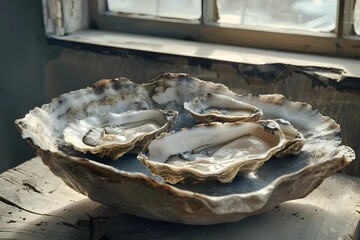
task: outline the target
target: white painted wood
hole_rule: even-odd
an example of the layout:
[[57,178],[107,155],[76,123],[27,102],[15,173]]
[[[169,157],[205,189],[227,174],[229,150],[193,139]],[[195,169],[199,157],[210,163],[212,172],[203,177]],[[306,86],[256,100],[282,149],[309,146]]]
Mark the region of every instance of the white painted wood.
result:
[[69,188],[58,178],[52,174],[39,158],[35,158],[23,164],[0,175],[0,239],[180,239],[290,239],[358,239],[359,235],[360,205],[360,179],[342,175],[335,175],[325,180],[323,184],[306,198],[287,202],[269,212],[247,218],[235,223],[221,224],[210,226],[193,226],[153,221],[132,216],[122,214],[92,201]]
[[51,35],[63,36],[65,33],[64,26],[63,28],[62,7],[61,0],[42,0],[43,10],[43,14],[45,31],[46,35],[50,36]]
[[45,31],[48,36],[53,36],[51,35],[60,36],[73,33],[79,30],[84,29],[88,27],[88,0],[42,0]]
[[70,34],[82,29],[84,29],[88,27],[88,1],[86,0],[62,0],[63,17],[63,21],[65,32],[65,34]]

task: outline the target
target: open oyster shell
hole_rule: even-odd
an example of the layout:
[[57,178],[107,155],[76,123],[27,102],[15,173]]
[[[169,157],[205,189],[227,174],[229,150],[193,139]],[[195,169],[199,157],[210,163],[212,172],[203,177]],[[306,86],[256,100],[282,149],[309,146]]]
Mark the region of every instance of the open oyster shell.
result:
[[277,119],[273,120],[275,121],[279,124],[280,130],[284,133],[286,141],[285,143],[285,147],[274,156],[278,157],[283,157],[290,154],[295,155],[299,154],[301,151],[306,141],[304,136],[289,122],[285,120],[281,119]]
[[[251,121],[255,121],[259,119],[264,115],[261,109],[249,104],[240,101],[233,97],[229,96],[212,93],[210,93],[195,98],[190,101],[184,103],[184,109],[188,111],[195,120],[200,123],[209,123],[217,121],[222,122]],[[281,119],[274,120],[280,125],[280,129],[285,133],[287,142],[284,149],[275,155],[278,157],[282,157],[291,154],[295,155],[299,154],[305,142],[304,136],[292,125],[288,121]]]
[[71,145],[77,150],[85,153],[89,152],[101,156],[107,156],[114,160],[129,152],[138,152],[152,140],[164,132],[168,131],[175,121],[177,114],[175,111],[151,110],[141,110],[139,111],[130,111],[118,114],[114,113],[109,113],[97,116],[93,116],[70,123],[64,130],[64,138],[65,142]]
[[208,123],[217,121],[222,122],[250,121],[255,121],[261,118],[263,114],[261,109],[246,103],[237,100],[228,96],[211,93],[205,94],[207,95],[197,97],[188,102],[184,102],[184,109],[190,112],[190,113],[197,122],[202,123]]
[[[350,147],[341,145],[340,126],[331,118],[323,116],[308,104],[286,100],[283,95],[237,95],[223,85],[197,79],[184,74],[164,74],[144,84],[136,84],[125,78],[100,81],[92,87],[66,93],[54,99],[49,103],[31,110],[24,118],[16,120],[16,125],[21,132],[23,138],[29,142],[36,152],[55,174],[63,179],[70,187],[96,201],[126,213],[154,219],[191,224],[211,224],[234,221],[269,210],[285,201],[304,197],[317,187],[327,177],[349,164],[356,156]],[[120,161],[109,161],[77,152],[67,146],[63,138],[63,131],[68,124],[76,120],[112,112],[120,113],[131,110],[158,109],[169,109],[178,111],[179,115],[173,128],[191,127],[194,123],[193,118],[183,108],[183,103],[210,92],[225,95],[255,106],[263,110],[263,119],[276,119],[281,118],[288,121],[305,136],[306,142],[300,154],[287,156],[282,158],[271,158],[252,174],[235,177],[231,183],[225,184],[214,181],[196,184],[184,184],[168,185],[160,178],[152,176],[145,166],[138,161],[135,156],[128,156]]]
[[268,120],[253,122],[245,122],[223,123],[216,122],[206,125],[200,125],[190,128],[184,128],[175,132],[162,135],[150,143],[145,152],[141,153],[138,157],[150,170],[153,173],[162,176],[164,180],[173,184],[181,181],[192,182],[200,182],[210,180],[217,180],[224,183],[231,182],[238,173],[248,173],[260,167],[263,163],[285,147],[286,140],[284,135],[276,121]]

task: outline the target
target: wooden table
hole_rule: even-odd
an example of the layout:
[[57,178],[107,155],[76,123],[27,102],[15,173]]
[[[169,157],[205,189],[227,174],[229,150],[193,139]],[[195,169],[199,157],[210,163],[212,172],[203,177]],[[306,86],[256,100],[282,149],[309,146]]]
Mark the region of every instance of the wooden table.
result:
[[194,226],[154,221],[122,214],[93,201],[69,188],[58,178],[52,174],[39,158],[34,158],[0,175],[0,239],[142,239],[222,239],[300,239],[359,239],[360,201],[360,179],[342,175],[335,175],[325,180],[321,186],[305,198],[284,203],[269,212],[247,218],[238,222],[208,226]]

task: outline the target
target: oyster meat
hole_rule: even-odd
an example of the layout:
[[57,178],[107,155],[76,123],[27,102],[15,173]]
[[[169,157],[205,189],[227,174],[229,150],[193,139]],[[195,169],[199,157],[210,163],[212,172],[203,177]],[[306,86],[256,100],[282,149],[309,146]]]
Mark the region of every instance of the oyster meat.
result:
[[215,179],[221,182],[231,182],[238,172],[244,173],[248,173],[258,168],[267,160],[285,147],[286,139],[279,126],[275,121],[269,120],[264,120],[255,122],[245,122],[223,123],[216,122],[205,125],[198,125],[191,128],[185,128],[173,133],[164,134],[151,142],[146,150],[137,157],[149,168],[149,170],[156,175],[160,175],[168,182],[174,184],[181,181],[201,182],[212,179]]
[[190,101],[184,103],[184,109],[188,111],[197,122],[204,123],[208,123],[216,121],[224,122],[247,121],[255,121],[261,118],[263,114],[261,110],[254,106],[237,100],[229,96],[212,93],[205,94],[207,95],[197,97]]
[[177,115],[176,111],[150,110],[142,110],[140,111],[130,111],[122,113],[110,113],[89,117],[69,123],[64,130],[64,139],[67,144],[72,145],[75,149],[84,153],[91,153],[96,154],[102,157],[107,156],[114,160],[120,157],[127,152],[140,152],[142,147],[161,133],[169,130],[174,122]]

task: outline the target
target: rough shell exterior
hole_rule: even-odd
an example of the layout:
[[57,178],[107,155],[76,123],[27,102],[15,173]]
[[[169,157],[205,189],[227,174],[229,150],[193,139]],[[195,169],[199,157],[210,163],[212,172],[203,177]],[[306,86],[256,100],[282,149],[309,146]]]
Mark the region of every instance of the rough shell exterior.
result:
[[[32,110],[23,118],[16,121],[16,125],[22,133],[22,137],[32,145],[35,151],[56,175],[62,178],[70,187],[94,200],[129,214],[167,221],[191,224],[213,224],[223,222],[236,221],[245,217],[272,209],[284,201],[304,197],[317,187],[327,177],[349,164],[355,157],[354,152],[351,148],[341,145],[339,125],[331,118],[323,116],[307,104],[289,101],[280,95],[237,95],[223,85],[202,81],[184,74],[164,74],[147,83],[139,85],[125,79],[104,80],[91,87],[64,94],[56,98],[50,103]],[[179,116],[174,128],[179,128],[194,125],[193,119],[183,109],[183,103],[209,92],[227,95],[255,106],[263,110],[265,120],[281,118],[288,121],[303,134],[307,141],[299,155],[286,157],[279,159],[271,159],[255,172],[256,180],[249,176],[236,177],[232,183],[220,186],[213,182],[191,185],[170,185],[157,178],[152,177],[136,159],[129,159],[129,166],[126,161],[107,162],[74,152],[65,147],[62,133],[67,124],[75,120],[109,112],[121,112],[133,110],[161,108],[179,111]],[[78,98],[86,94],[88,98]]]

